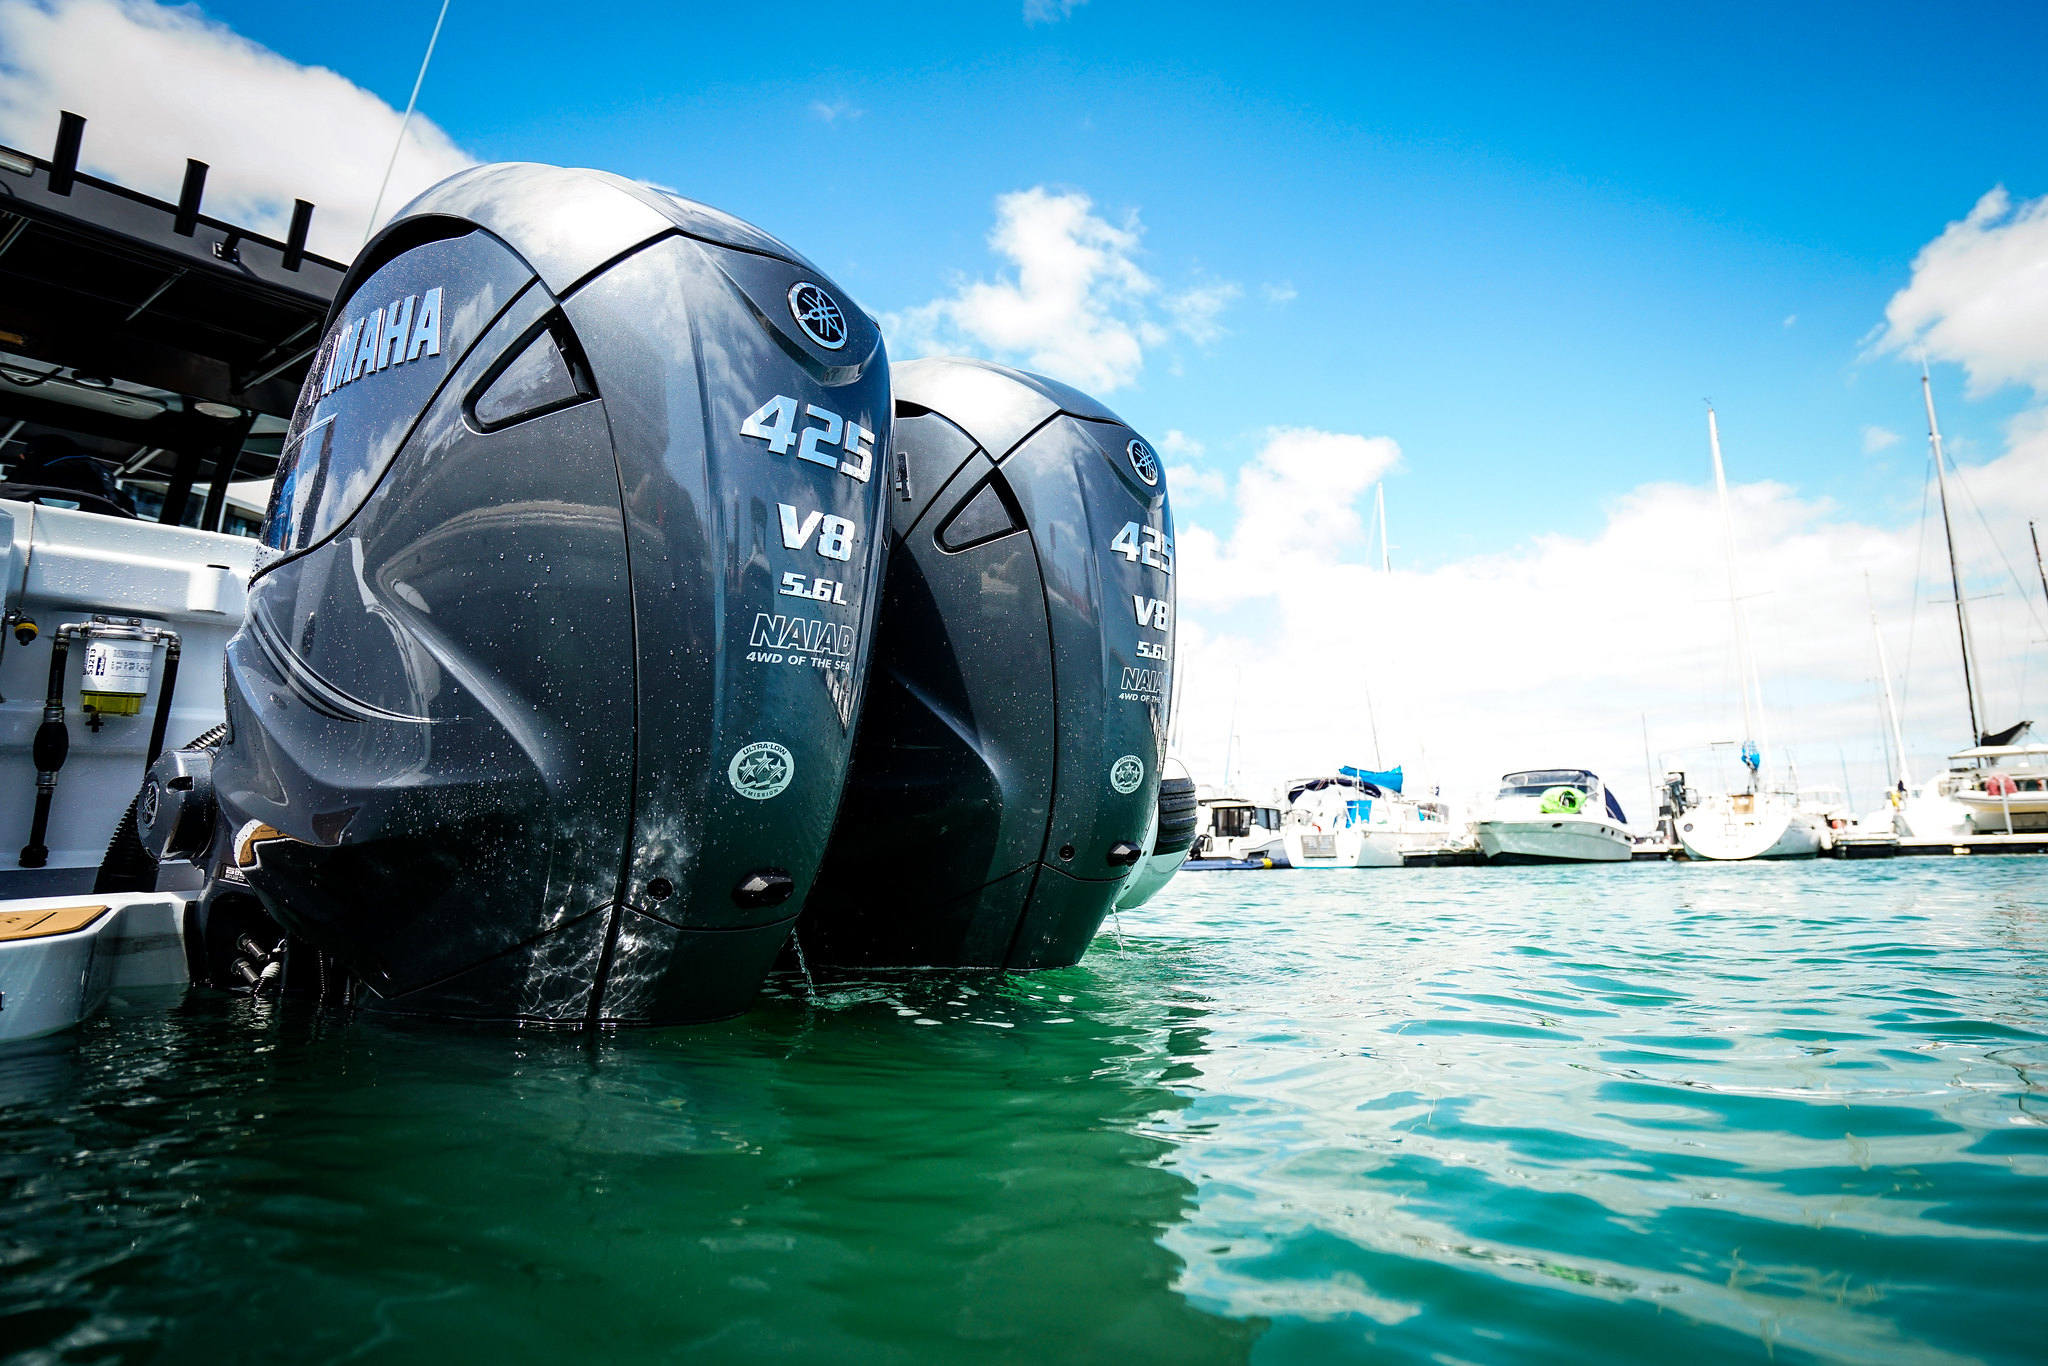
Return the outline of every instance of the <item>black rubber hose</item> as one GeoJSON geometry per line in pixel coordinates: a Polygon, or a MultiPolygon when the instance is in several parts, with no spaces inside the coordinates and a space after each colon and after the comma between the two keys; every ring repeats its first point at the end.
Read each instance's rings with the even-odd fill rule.
{"type": "Polygon", "coordinates": [[[145,772],[153,765],[161,754],[177,677],[180,653],[180,641],[173,639],[166,643],[166,656],[163,678],[159,691],[159,699],[151,733],[145,766],[145,772]]]}
{"type": "Polygon", "coordinates": [[[49,851],[46,842],[50,812],[58,773],[67,758],[69,737],[63,718],[65,669],[70,639],[68,629],[60,628],[53,638],[48,690],[43,719],[33,740],[33,758],[38,770],[36,795],[29,842],[20,852],[18,863],[23,868],[41,868],[47,864],[49,851]]]}
{"type": "MultiPolygon", "coordinates": [[[[137,815],[141,794],[141,788],[131,800],[112,838],[96,876],[93,888],[94,894],[155,891],[159,864],[141,842],[137,825],[137,815]]],[[[225,736],[227,728],[224,724],[212,728],[181,748],[198,749],[216,747],[225,736]]]]}

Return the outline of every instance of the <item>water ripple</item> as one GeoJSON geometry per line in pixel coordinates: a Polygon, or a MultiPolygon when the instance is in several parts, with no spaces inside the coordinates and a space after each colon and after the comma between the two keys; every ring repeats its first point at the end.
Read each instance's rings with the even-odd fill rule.
{"type": "Polygon", "coordinates": [[[322,1017],[209,994],[131,1001],[72,1035],[0,1051],[0,1353],[8,1362],[533,1361],[1144,1363],[2022,1362],[2035,1360],[2048,1242],[2048,890],[2035,861],[1186,876],[1071,970],[1015,978],[924,972],[776,980],[752,1015],[723,1025],[600,1036],[322,1017]]]}

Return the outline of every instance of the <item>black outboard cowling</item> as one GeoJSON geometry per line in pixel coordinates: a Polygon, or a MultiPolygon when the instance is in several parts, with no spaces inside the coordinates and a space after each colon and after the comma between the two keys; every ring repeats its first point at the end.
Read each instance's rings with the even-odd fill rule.
{"type": "Polygon", "coordinates": [[[841,818],[797,936],[810,960],[841,964],[1037,968],[1070,965],[1084,952],[1145,849],[1154,824],[1170,690],[1174,613],[1172,524],[1162,468],[1153,448],[1104,406],[1065,385],[985,362],[944,358],[895,365],[896,430],[892,447],[891,550],[870,686],[841,818]]]}
{"type": "Polygon", "coordinates": [[[602,172],[498,164],[467,171],[426,192],[367,247],[345,280],[288,434],[245,626],[227,649],[228,734],[210,769],[219,811],[209,906],[247,886],[289,934],[336,958],[370,990],[364,1002],[418,1013],[570,1021],[683,1021],[742,1011],[783,944],[820,861],[842,793],[882,567],[891,414],[886,361],[877,326],[805,258],[747,223],[602,172]]]}

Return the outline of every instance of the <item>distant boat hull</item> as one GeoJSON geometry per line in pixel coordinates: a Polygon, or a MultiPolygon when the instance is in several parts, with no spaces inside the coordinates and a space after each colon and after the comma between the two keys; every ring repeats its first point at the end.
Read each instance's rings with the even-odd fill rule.
{"type": "Polygon", "coordinates": [[[1368,867],[1402,867],[1402,849],[1414,846],[1411,837],[1394,828],[1359,827],[1322,834],[1296,826],[1284,831],[1287,858],[1292,867],[1332,869],[1368,867]]]}
{"type": "Polygon", "coordinates": [[[1478,822],[1474,831],[1488,863],[1503,864],[1625,862],[1633,860],[1633,845],[1627,833],[1615,822],[1594,818],[1565,816],[1549,817],[1540,816],[1526,819],[1491,819],[1478,822]]]}
{"type": "Polygon", "coordinates": [[[1680,816],[1676,835],[1689,858],[1705,861],[1743,861],[1765,859],[1812,858],[1820,853],[1823,842],[1822,828],[1806,815],[1784,803],[1743,794],[1736,797],[1714,797],[1680,816]]]}
{"type": "Polygon", "coordinates": [[[1968,823],[1974,833],[2021,833],[2048,830],[2048,796],[2037,790],[2002,798],[1981,790],[1969,790],[1955,793],[1952,799],[1966,812],[1968,823]]]}

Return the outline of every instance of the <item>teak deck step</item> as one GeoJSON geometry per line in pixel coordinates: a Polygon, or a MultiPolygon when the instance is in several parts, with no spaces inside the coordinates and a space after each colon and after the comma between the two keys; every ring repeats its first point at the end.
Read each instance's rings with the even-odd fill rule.
{"type": "Polygon", "coordinates": [[[0,913],[0,942],[58,935],[86,929],[109,911],[108,904],[87,904],[87,905],[39,907],[27,910],[0,913]]]}

